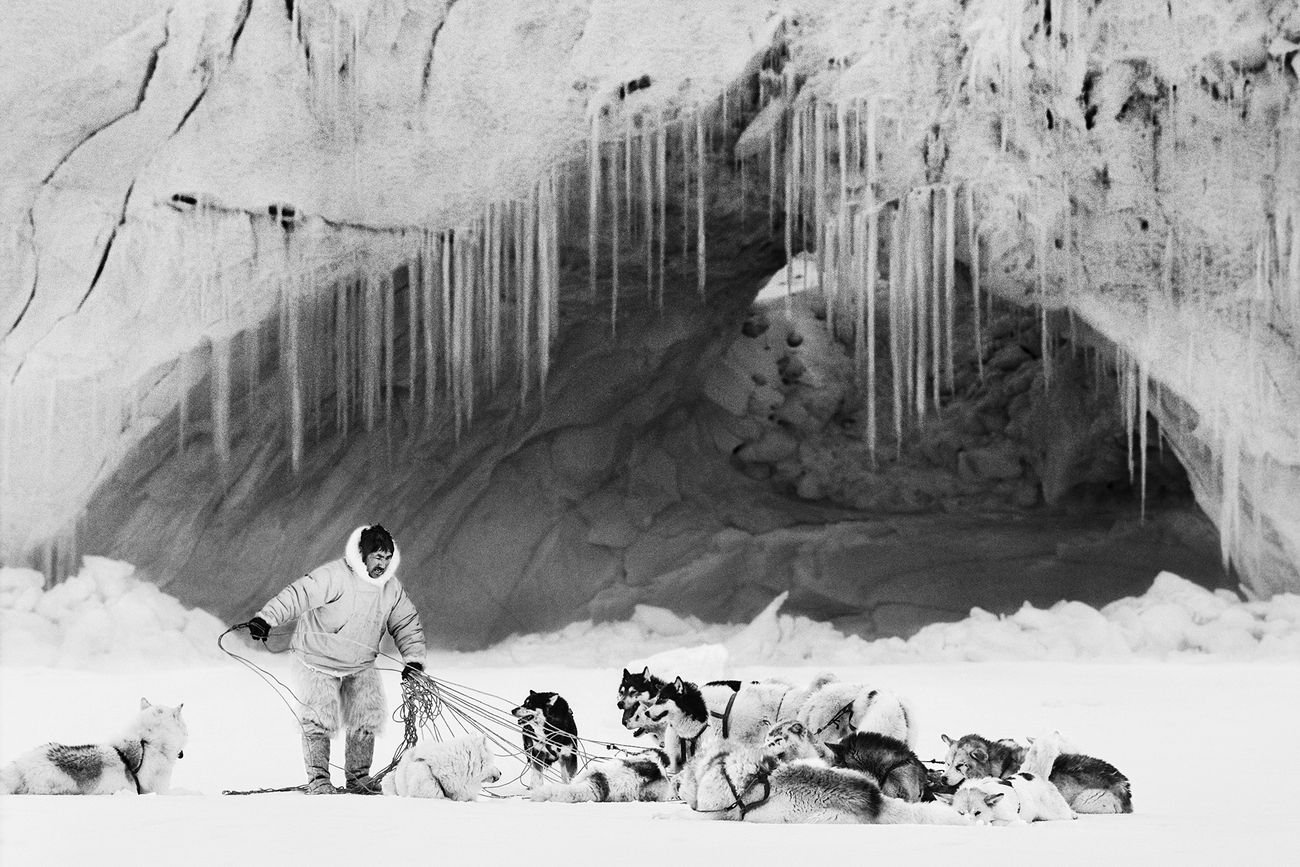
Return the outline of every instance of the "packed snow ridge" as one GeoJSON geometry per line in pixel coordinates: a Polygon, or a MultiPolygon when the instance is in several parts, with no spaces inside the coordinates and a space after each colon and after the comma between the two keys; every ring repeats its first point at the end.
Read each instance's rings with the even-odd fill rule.
{"type": "MultiPolygon", "coordinates": [[[[841,633],[828,623],[778,613],[787,595],[781,594],[749,624],[710,624],[657,607],[638,605],[630,621],[615,623],[576,622],[555,633],[515,636],[488,650],[455,656],[480,664],[551,663],[601,667],[616,659],[669,671],[678,664],[711,669],[701,675],[716,676],[734,665],[839,665],[880,663],[1032,660],[1073,661],[1177,658],[1212,655],[1242,660],[1300,658],[1300,594],[1279,594],[1267,600],[1244,600],[1224,589],[1211,591],[1168,572],[1161,572],[1143,596],[1122,598],[1098,610],[1081,602],[1061,601],[1044,610],[1027,603],[1013,615],[999,616],[975,607],[964,621],[927,625],[909,639],[889,638],[871,641],[841,633]]],[[[88,555],[77,575],[49,587],[40,571],[22,568],[0,567],[0,664],[99,669],[141,664],[187,666],[222,659],[216,640],[228,626],[204,610],[187,608],[149,581],[136,577],[132,564],[88,555]]]]}

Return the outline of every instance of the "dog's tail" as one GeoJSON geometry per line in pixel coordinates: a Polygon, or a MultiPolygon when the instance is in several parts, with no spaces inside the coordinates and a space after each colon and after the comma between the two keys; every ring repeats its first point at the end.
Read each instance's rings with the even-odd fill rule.
{"type": "Polygon", "coordinates": [[[1123,786],[1110,789],[1089,789],[1081,791],[1069,805],[1078,813],[1099,814],[1132,813],[1132,807],[1130,791],[1127,782],[1123,786]]]}
{"type": "Polygon", "coordinates": [[[26,789],[24,777],[16,761],[12,762],[0,769],[0,793],[9,794],[24,794],[26,789]]]}
{"type": "Polygon", "coordinates": [[[880,810],[875,822],[883,824],[971,825],[971,820],[948,805],[940,802],[911,803],[887,796],[883,798],[880,810]]]}

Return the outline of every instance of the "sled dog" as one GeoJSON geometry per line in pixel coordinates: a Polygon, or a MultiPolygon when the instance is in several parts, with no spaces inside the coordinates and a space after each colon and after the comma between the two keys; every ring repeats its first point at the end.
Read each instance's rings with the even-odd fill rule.
{"type": "Polygon", "coordinates": [[[910,745],[913,731],[909,710],[900,698],[892,693],[873,689],[863,684],[832,682],[824,684],[810,694],[800,707],[797,716],[815,739],[824,743],[833,740],[840,740],[854,732],[875,732],[889,736],[910,745]]]}
{"type": "Polygon", "coordinates": [[[637,736],[644,734],[653,734],[662,743],[663,724],[657,725],[645,718],[643,714],[638,716],[637,711],[649,703],[664,685],[665,681],[651,674],[646,666],[641,673],[633,673],[624,668],[618,692],[617,705],[622,713],[622,725],[637,736]]]}
{"type": "Polygon", "coordinates": [[[969,824],[970,820],[941,803],[912,804],[884,795],[871,777],[858,772],[804,761],[782,764],[761,749],[719,740],[697,754],[678,779],[678,794],[701,818],[772,823],[862,823],[969,824]]]}
{"type": "Polygon", "coordinates": [[[652,722],[664,724],[664,750],[667,754],[669,762],[667,769],[670,774],[678,773],[687,762],[701,749],[720,739],[719,733],[709,725],[709,717],[705,701],[699,687],[678,677],[670,683],[664,685],[644,711],[652,722]]]}
{"type": "Polygon", "coordinates": [[[580,802],[620,802],[643,801],[654,802],[670,800],[673,796],[674,786],[667,772],[668,756],[663,750],[649,749],[631,756],[620,756],[593,760],[570,783],[544,784],[531,790],[530,796],[533,801],[580,802]]]}
{"type": "Polygon", "coordinates": [[[175,762],[182,758],[189,731],[181,715],[183,704],[172,707],[152,704],[142,697],[138,716],[120,737],[108,744],[70,746],[48,743],[31,750],[0,770],[0,791],[13,794],[112,794],[122,791],[133,794],[168,793],[175,762]]]}
{"type": "Polygon", "coordinates": [[[837,742],[825,744],[834,756],[833,765],[865,773],[876,781],[885,795],[910,802],[934,799],[926,797],[927,772],[924,764],[906,744],[894,738],[875,732],[856,732],[837,742]]]}
{"type": "Polygon", "coordinates": [[[828,764],[834,759],[834,755],[827,746],[811,738],[803,724],[795,720],[788,720],[774,724],[770,728],[765,739],[763,750],[766,755],[783,764],[798,761],[828,764]]]}
{"type": "Polygon", "coordinates": [[[1060,754],[1060,740],[1058,736],[1037,739],[1027,751],[1021,771],[1004,778],[992,777],[969,778],[958,788],[953,800],[953,808],[980,824],[1004,825],[1056,820],[1070,820],[1078,818],[1058,789],[1050,781],[1047,774],[1060,754]]]}
{"type": "Polygon", "coordinates": [[[442,742],[422,740],[403,754],[397,766],[382,779],[382,794],[408,797],[448,799],[458,801],[473,801],[481,793],[483,784],[497,782],[501,776],[485,735],[476,734],[457,737],[442,742]]]}
{"type": "Polygon", "coordinates": [[[530,789],[541,785],[545,769],[558,762],[561,781],[567,784],[577,772],[577,732],[576,723],[566,700],[555,692],[538,692],[530,690],[528,698],[512,712],[522,730],[523,747],[531,775],[530,789]]]}
{"type": "MultiPolygon", "coordinates": [[[[1062,753],[1050,768],[1049,779],[1075,811],[1088,814],[1132,812],[1130,781],[1113,766],[1100,759],[1076,753],[1062,753]]],[[[1026,755],[1026,748],[1010,739],[992,741],[977,734],[969,734],[954,740],[945,735],[940,736],[949,747],[942,780],[949,785],[960,784],[963,780],[985,777],[1006,778],[1020,770],[1026,755]]]]}
{"type": "Polygon", "coordinates": [[[735,681],[707,683],[701,690],[709,713],[709,722],[722,738],[752,744],[761,744],[772,725],[788,719],[794,719],[799,709],[812,694],[835,679],[832,674],[820,674],[806,687],[796,687],[783,680],[771,679],[740,684],[735,681]],[[724,684],[736,684],[737,688],[723,693],[711,688],[724,684]]]}

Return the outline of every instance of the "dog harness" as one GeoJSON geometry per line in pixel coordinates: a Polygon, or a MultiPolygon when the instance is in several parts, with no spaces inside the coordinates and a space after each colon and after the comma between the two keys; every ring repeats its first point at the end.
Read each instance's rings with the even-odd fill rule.
{"type": "Polygon", "coordinates": [[[722,763],[721,774],[733,797],[733,801],[730,805],[721,808],[704,810],[696,809],[699,813],[725,813],[737,808],[740,812],[740,818],[742,822],[747,814],[767,802],[771,795],[770,773],[763,773],[754,779],[742,790],[738,790],[726,770],[724,757],[718,755],[713,761],[722,763]],[[761,781],[763,788],[762,796],[757,800],[749,803],[743,802],[743,797],[761,781]]]}
{"type": "Polygon", "coordinates": [[[725,708],[722,714],[712,710],[709,711],[709,717],[722,720],[722,738],[726,740],[729,736],[729,717],[737,695],[738,691],[731,693],[725,708]]]}
{"type": "Polygon", "coordinates": [[[851,700],[843,707],[823,725],[812,734],[815,739],[818,736],[826,729],[832,725],[837,723],[846,713],[851,713],[852,707],[854,702],[851,700]]]}
{"type": "Polygon", "coordinates": [[[123,751],[115,746],[114,748],[122,762],[124,768],[135,786],[138,795],[144,794],[139,779],[139,773],[143,766],[148,742],[142,739],[140,742],[140,761],[134,769],[131,768],[129,759],[123,751]]]}

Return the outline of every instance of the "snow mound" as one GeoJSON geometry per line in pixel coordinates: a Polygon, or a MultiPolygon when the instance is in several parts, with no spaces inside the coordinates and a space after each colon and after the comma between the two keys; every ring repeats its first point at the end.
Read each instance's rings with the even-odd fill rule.
{"type": "Polygon", "coordinates": [[[0,662],[9,665],[46,665],[62,667],[97,668],[142,663],[180,666],[221,657],[215,640],[226,628],[217,618],[199,609],[189,609],[151,582],[136,578],[134,565],[102,557],[85,556],[79,573],[47,588],[44,576],[37,570],[0,566],[0,662]]]}
{"type": "Polygon", "coordinates": [[[1017,613],[1001,616],[975,607],[964,621],[927,625],[909,639],[888,638],[871,641],[841,633],[831,624],[778,613],[783,597],[778,597],[749,625],[708,625],[691,616],[642,612],[630,622],[594,625],[591,621],[570,625],[559,635],[521,635],[473,656],[487,659],[553,661],[599,665],[626,659],[630,668],[648,664],[661,676],[676,662],[718,661],[720,649],[726,651],[711,677],[726,676],[728,667],[762,663],[778,665],[849,665],[921,662],[1008,661],[1078,661],[1214,657],[1240,660],[1300,658],[1300,595],[1281,594],[1264,601],[1244,601],[1228,590],[1211,591],[1171,573],[1161,572],[1143,596],[1123,598],[1098,609],[1077,601],[1060,601],[1045,609],[1026,603],[1017,613]],[[693,628],[683,634],[682,621],[693,628]]]}

